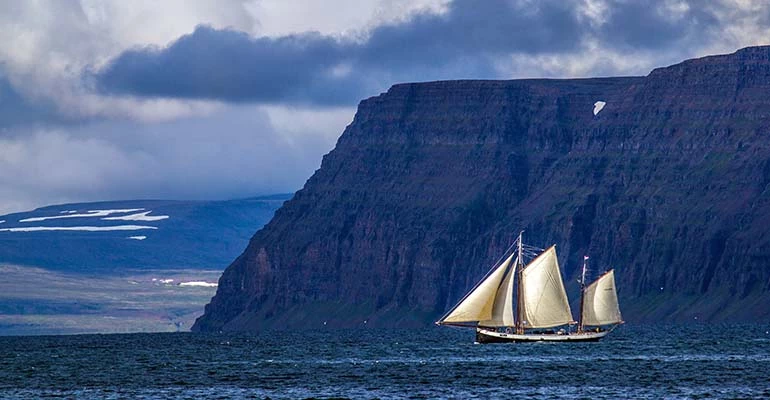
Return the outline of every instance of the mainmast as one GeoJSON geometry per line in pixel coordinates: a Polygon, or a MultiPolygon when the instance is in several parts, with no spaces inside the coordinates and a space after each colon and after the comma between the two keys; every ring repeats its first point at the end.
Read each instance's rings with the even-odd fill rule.
{"type": "Polygon", "coordinates": [[[584,261],[582,269],[582,273],[580,283],[581,284],[580,291],[581,296],[580,297],[580,310],[579,314],[578,327],[577,329],[578,333],[583,332],[584,324],[583,319],[584,307],[585,287],[586,287],[585,283],[585,279],[588,256],[584,256],[584,261]]]}
{"type": "Polygon", "coordinates": [[[518,255],[516,263],[514,267],[515,268],[517,284],[516,287],[516,297],[515,330],[517,334],[523,334],[524,330],[522,322],[522,314],[521,316],[522,308],[522,291],[523,261],[523,248],[522,241],[523,231],[521,231],[518,240],[518,255]]]}

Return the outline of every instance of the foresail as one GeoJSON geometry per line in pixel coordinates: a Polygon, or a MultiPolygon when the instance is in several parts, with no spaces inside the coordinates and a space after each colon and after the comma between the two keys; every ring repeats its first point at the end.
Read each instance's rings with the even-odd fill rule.
{"type": "Polygon", "coordinates": [[[526,328],[545,328],[568,324],[573,321],[571,311],[559,268],[555,247],[553,246],[535,258],[522,272],[522,325],[526,328]]]}
{"type": "MultiPolygon", "coordinates": [[[[498,327],[501,326],[514,326],[514,311],[513,307],[514,295],[514,268],[508,268],[506,274],[501,283],[497,291],[492,310],[492,315],[491,320],[479,321],[480,326],[498,327]]],[[[513,254],[505,261],[504,265],[510,265],[513,258],[513,254]]]]}
{"type": "Polygon", "coordinates": [[[503,284],[505,278],[506,282],[511,279],[512,275],[508,270],[514,256],[512,254],[481,282],[453,309],[438,323],[465,323],[483,321],[490,321],[497,318],[504,312],[505,306],[501,303],[505,300],[495,300],[499,297],[505,297],[509,296],[505,294],[498,295],[504,286],[513,286],[509,283],[503,284]]]}
{"type": "Polygon", "coordinates": [[[583,309],[583,325],[603,325],[616,324],[622,322],[622,317],[619,308],[614,277],[614,269],[599,278],[585,289],[583,309]]]}

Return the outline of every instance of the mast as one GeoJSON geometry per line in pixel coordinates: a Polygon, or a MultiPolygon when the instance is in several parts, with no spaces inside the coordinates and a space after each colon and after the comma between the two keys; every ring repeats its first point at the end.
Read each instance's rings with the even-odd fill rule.
{"type": "Polygon", "coordinates": [[[581,284],[580,291],[581,296],[580,297],[580,307],[578,325],[577,332],[579,333],[583,332],[584,326],[583,318],[585,297],[585,278],[588,256],[584,256],[584,261],[582,269],[582,273],[580,283],[581,284]]]}
{"type": "Polygon", "coordinates": [[[521,301],[522,303],[522,279],[523,269],[522,246],[523,248],[522,241],[523,231],[521,231],[518,240],[518,256],[515,268],[517,284],[516,285],[516,309],[514,321],[515,325],[515,331],[518,335],[524,333],[521,314],[522,310],[521,301]]]}

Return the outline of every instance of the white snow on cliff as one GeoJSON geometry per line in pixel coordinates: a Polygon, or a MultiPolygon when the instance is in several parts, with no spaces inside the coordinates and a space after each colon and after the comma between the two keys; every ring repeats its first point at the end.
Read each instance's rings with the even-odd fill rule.
{"type": "Polygon", "coordinates": [[[108,217],[102,218],[102,220],[111,220],[134,221],[140,221],[149,222],[162,220],[170,218],[168,215],[149,216],[148,214],[153,211],[145,211],[145,212],[134,214],[122,216],[108,217]]]}
{"type": "Polygon", "coordinates": [[[117,213],[128,213],[140,211],[145,210],[142,208],[137,209],[126,209],[104,210],[90,210],[85,213],[81,214],[75,213],[70,213],[63,215],[52,216],[46,217],[35,217],[23,219],[18,222],[38,222],[47,220],[69,218],[76,218],[99,217],[105,217],[117,213]]]}
{"type": "Polygon", "coordinates": [[[119,225],[117,226],[84,226],[62,227],[25,227],[5,228],[1,228],[0,232],[26,232],[49,231],[88,231],[92,232],[105,231],[125,231],[149,229],[156,229],[158,227],[138,225],[119,225]]]}
{"type": "Polygon", "coordinates": [[[193,281],[189,282],[183,282],[179,284],[179,286],[194,287],[216,287],[219,285],[216,283],[212,283],[201,281],[193,281]]]}
{"type": "Polygon", "coordinates": [[[602,101],[596,101],[594,104],[593,114],[596,115],[603,109],[606,104],[606,102],[602,101]]]}

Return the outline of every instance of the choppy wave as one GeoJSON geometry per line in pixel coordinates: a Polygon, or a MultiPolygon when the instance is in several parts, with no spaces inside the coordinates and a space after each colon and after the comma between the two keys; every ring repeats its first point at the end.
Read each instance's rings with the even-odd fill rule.
{"type": "Polygon", "coordinates": [[[0,337],[0,397],[26,399],[52,397],[81,398],[320,398],[337,397],[360,398],[576,398],[608,399],[623,398],[770,398],[770,384],[766,370],[770,357],[768,326],[714,327],[700,325],[688,327],[643,327],[623,326],[600,343],[567,343],[556,345],[522,344],[473,345],[473,332],[452,329],[328,331],[315,329],[267,332],[253,335],[156,334],[0,337]]]}

